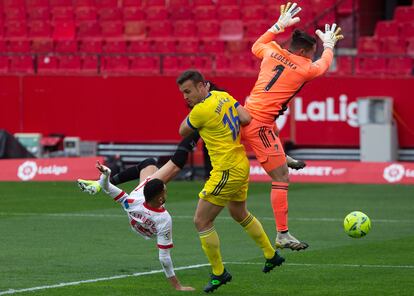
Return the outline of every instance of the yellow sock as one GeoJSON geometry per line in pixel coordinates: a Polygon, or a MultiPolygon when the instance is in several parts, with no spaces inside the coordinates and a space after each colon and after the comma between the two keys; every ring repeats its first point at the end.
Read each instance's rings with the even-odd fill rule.
{"type": "Polygon", "coordinates": [[[240,224],[245,230],[249,235],[263,251],[265,259],[269,259],[273,257],[275,253],[275,251],[271,244],[269,239],[262,226],[259,220],[256,219],[253,215],[249,213],[248,218],[247,216],[242,222],[241,220],[240,224]]]}
{"type": "Polygon", "coordinates": [[[202,248],[208,259],[211,265],[213,274],[216,275],[221,275],[224,271],[224,266],[222,262],[222,259],[220,251],[220,243],[219,238],[214,226],[206,231],[199,232],[200,241],[201,241],[202,248]]]}

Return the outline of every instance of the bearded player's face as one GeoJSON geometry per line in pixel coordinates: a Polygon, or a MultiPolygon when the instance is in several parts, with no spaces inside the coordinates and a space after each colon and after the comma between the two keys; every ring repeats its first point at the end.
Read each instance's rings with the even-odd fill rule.
{"type": "Polygon", "coordinates": [[[179,88],[184,97],[184,99],[186,103],[189,108],[193,108],[196,104],[202,101],[205,97],[206,96],[205,91],[205,87],[203,83],[195,83],[191,80],[187,80],[179,86],[179,88]]]}

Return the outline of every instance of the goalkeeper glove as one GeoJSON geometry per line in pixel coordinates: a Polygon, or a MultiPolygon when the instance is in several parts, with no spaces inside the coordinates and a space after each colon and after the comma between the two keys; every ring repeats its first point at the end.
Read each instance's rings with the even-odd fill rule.
{"type": "Polygon", "coordinates": [[[338,40],[344,39],[344,37],[341,33],[341,28],[339,27],[337,28],[335,23],[331,25],[333,26],[331,28],[329,24],[325,24],[325,32],[323,33],[322,31],[318,30],[315,32],[320,39],[322,40],[324,49],[325,48],[329,48],[333,49],[335,45],[338,40]]]}
{"type": "Polygon", "coordinates": [[[293,17],[301,11],[301,8],[297,6],[297,3],[293,3],[289,2],[285,5],[281,5],[280,8],[280,16],[278,20],[268,31],[273,32],[271,33],[277,34],[284,31],[285,28],[293,25],[299,22],[301,18],[297,17],[293,17]]]}

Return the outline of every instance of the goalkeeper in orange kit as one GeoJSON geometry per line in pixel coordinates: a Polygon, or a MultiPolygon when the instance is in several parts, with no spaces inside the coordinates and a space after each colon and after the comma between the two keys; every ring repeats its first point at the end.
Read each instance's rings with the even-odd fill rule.
{"type": "Polygon", "coordinates": [[[253,54],[262,60],[260,71],[255,85],[245,105],[252,117],[251,123],[242,128],[242,138],[249,143],[255,153],[257,159],[267,173],[272,179],[271,202],[275,218],[277,232],[276,243],[277,248],[289,248],[293,250],[305,250],[309,244],[300,241],[288,232],[288,203],[287,199],[289,179],[287,161],[283,147],[279,138],[275,119],[285,111],[289,102],[293,98],[306,82],[324,74],[328,69],[333,59],[333,49],[337,41],[344,38],[340,33],[342,29],[333,24],[332,26],[325,24],[325,33],[317,29],[316,34],[322,40],[324,49],[321,58],[314,62],[311,61],[316,51],[316,39],[303,31],[295,30],[292,35],[292,39],[289,49],[284,49],[273,40],[276,35],[283,32],[286,28],[299,22],[300,18],[295,16],[302,10],[296,3],[289,2],[285,5],[281,5],[281,14],[277,22],[254,43],[252,47],[253,54]]]}

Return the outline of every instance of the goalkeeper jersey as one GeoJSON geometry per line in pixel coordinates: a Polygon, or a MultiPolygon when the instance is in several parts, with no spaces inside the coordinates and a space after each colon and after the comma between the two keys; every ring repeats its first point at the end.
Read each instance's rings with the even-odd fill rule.
{"type": "Polygon", "coordinates": [[[153,208],[146,204],[143,191],[145,185],[151,178],[149,177],[138,185],[129,195],[123,191],[119,195],[114,198],[114,200],[122,205],[128,216],[131,227],[137,233],[146,239],[155,238],[157,239],[157,247],[163,249],[173,248],[172,233],[172,220],[170,215],[164,207],[158,208],[153,208]]]}
{"type": "Polygon", "coordinates": [[[296,94],[306,82],[324,74],[328,69],[333,59],[333,51],[330,49],[325,49],[320,59],[315,62],[307,58],[292,53],[287,50],[281,48],[276,42],[272,41],[275,35],[270,32],[265,32],[253,45],[252,50],[255,55],[262,60],[259,75],[254,87],[251,92],[250,97],[246,100],[245,107],[249,111],[253,118],[265,123],[272,123],[278,115],[282,114],[286,109],[289,102],[296,94]]]}

